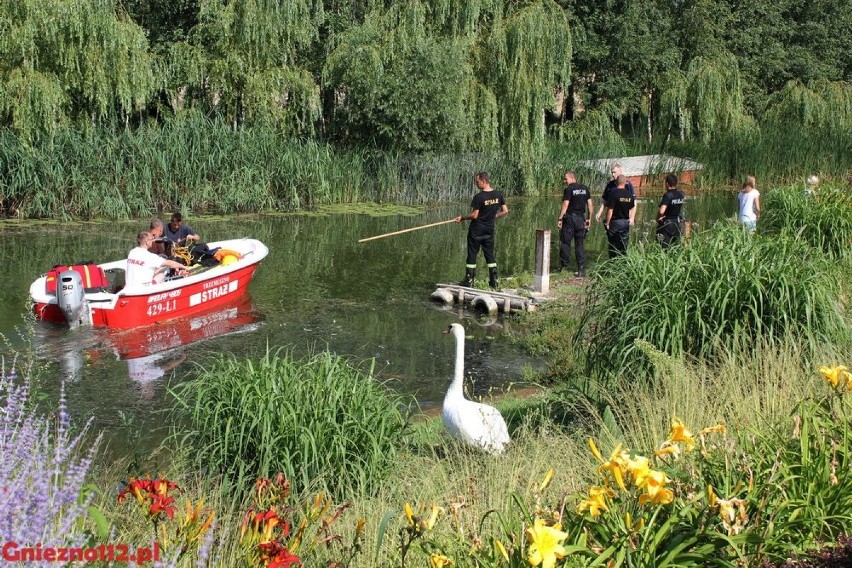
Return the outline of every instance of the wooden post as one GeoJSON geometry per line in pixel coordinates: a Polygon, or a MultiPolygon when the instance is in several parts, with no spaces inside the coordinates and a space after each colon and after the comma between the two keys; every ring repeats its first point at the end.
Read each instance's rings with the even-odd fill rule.
{"type": "Polygon", "coordinates": [[[550,251],[550,229],[536,229],[536,236],[535,262],[534,283],[534,291],[545,294],[549,292],[549,273],[550,251]]]}

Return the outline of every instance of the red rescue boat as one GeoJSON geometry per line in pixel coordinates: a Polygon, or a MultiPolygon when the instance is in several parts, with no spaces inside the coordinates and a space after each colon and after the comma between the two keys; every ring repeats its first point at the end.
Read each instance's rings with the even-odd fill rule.
{"type": "Polygon", "coordinates": [[[185,277],[159,283],[124,287],[124,272],[126,268],[126,259],[95,265],[75,265],[59,272],[52,271],[41,276],[31,284],[30,294],[36,319],[75,327],[82,325],[123,329],[138,327],[210,311],[222,306],[230,305],[247,291],[250,282],[260,263],[268,254],[268,248],[258,240],[245,238],[208,243],[211,249],[217,248],[238,253],[219,265],[198,270],[185,277]]]}

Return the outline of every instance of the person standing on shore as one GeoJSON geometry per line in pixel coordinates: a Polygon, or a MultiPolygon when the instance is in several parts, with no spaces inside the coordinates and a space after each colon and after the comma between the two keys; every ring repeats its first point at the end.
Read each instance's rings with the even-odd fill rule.
{"type": "Polygon", "coordinates": [[[685,201],[685,195],[677,187],[677,177],[673,174],[668,174],[665,179],[666,191],[660,202],[657,220],[658,226],[656,234],[661,246],[665,250],[670,246],[679,242],[681,236],[680,225],[682,208],[685,201]]]}
{"type": "MultiPolygon", "coordinates": [[[[617,188],[617,178],[622,175],[622,166],[618,163],[614,163],[611,169],[612,179],[608,181],[604,189],[601,199],[601,205],[595,217],[600,222],[606,208],[606,204],[609,197],[609,193],[617,188]]],[[[631,181],[626,181],[626,188],[629,189],[635,200],[635,191],[631,181]]],[[[630,217],[630,223],[632,226],[635,213],[635,208],[630,217]]]]}
{"type": "Polygon", "coordinates": [[[632,223],[632,211],[635,207],[635,198],[632,190],[628,189],[626,177],[620,174],[616,180],[616,188],[609,193],[609,198],[606,204],[607,211],[605,227],[607,231],[609,258],[613,258],[616,256],[626,254],[628,248],[630,227],[632,223]]]}
{"type": "Polygon", "coordinates": [[[567,171],[564,177],[565,185],[563,192],[562,204],[557,223],[560,230],[560,261],[562,270],[567,270],[569,266],[571,242],[574,241],[577,266],[576,276],[580,278],[585,277],[586,256],[584,246],[584,241],[590,227],[594,209],[589,188],[585,185],[577,182],[573,171],[567,171]]]}
{"type": "Polygon", "coordinates": [[[749,175],[745,179],[741,190],[738,195],[738,221],[746,227],[751,232],[756,231],[756,222],[760,215],[760,194],[756,187],[756,180],[754,176],[749,175]]]}
{"type": "Polygon", "coordinates": [[[491,187],[488,172],[478,172],[474,179],[476,187],[480,190],[473,198],[471,202],[471,213],[466,216],[457,216],[454,220],[458,223],[464,220],[471,221],[468,230],[466,268],[464,279],[458,284],[465,286],[472,286],[474,280],[476,268],[476,260],[481,247],[483,251],[489,272],[489,286],[493,289],[497,289],[498,271],[496,259],[494,252],[494,236],[496,219],[508,215],[509,211],[502,193],[491,187]]]}

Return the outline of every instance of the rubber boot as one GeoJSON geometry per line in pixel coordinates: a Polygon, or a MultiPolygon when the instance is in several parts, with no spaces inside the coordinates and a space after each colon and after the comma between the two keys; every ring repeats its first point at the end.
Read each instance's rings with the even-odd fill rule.
{"type": "Polygon", "coordinates": [[[495,267],[489,267],[489,286],[491,289],[498,290],[498,269],[495,267]]]}
{"type": "Polygon", "coordinates": [[[576,271],[576,276],[580,278],[584,278],[586,275],[585,268],[584,266],[580,266],[579,265],[577,273],[576,271]]]}
{"type": "Polygon", "coordinates": [[[466,268],[466,272],[463,280],[459,282],[460,287],[461,286],[469,287],[473,286],[474,279],[475,275],[475,268],[466,268]]]}

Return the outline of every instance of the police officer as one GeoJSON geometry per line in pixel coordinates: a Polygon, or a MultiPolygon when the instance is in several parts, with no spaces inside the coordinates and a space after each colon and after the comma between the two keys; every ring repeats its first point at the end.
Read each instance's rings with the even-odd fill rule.
{"type": "Polygon", "coordinates": [[[576,277],[585,277],[585,268],[586,258],[584,246],[584,241],[590,226],[594,209],[589,188],[585,185],[577,182],[573,171],[567,171],[564,176],[565,184],[560,213],[556,223],[560,230],[560,260],[562,269],[567,270],[569,265],[571,243],[574,239],[577,265],[576,277]]]}
{"type": "Polygon", "coordinates": [[[668,174],[665,179],[666,191],[660,202],[657,221],[658,227],[656,232],[657,238],[660,243],[662,248],[666,250],[670,246],[679,242],[681,235],[680,226],[681,216],[681,212],[685,199],[685,195],[681,191],[677,189],[677,177],[673,174],[668,174]]]}
{"type": "Polygon", "coordinates": [[[476,187],[480,190],[473,198],[471,202],[471,213],[467,216],[456,216],[454,220],[458,223],[464,220],[470,220],[467,238],[467,253],[465,277],[459,284],[463,286],[471,286],[475,277],[476,261],[480,248],[482,248],[489,271],[489,286],[493,289],[497,289],[498,270],[494,250],[494,240],[495,220],[508,214],[509,210],[502,193],[491,187],[488,172],[478,172],[474,179],[476,187]]]}
{"type": "MultiPolygon", "coordinates": [[[[616,189],[618,176],[622,175],[622,167],[620,163],[614,163],[611,169],[612,179],[607,182],[602,194],[600,207],[596,215],[596,220],[601,221],[602,216],[604,213],[610,192],[616,189]]],[[[635,189],[631,182],[626,180],[626,186],[635,197],[635,189]]],[[[631,214],[631,226],[635,213],[635,208],[631,214]]]]}
{"type": "Polygon", "coordinates": [[[626,253],[629,241],[629,233],[632,222],[632,211],[635,206],[635,198],[632,190],[626,188],[627,180],[623,174],[616,177],[616,188],[610,192],[606,205],[607,210],[605,227],[607,231],[609,258],[626,253]]]}

